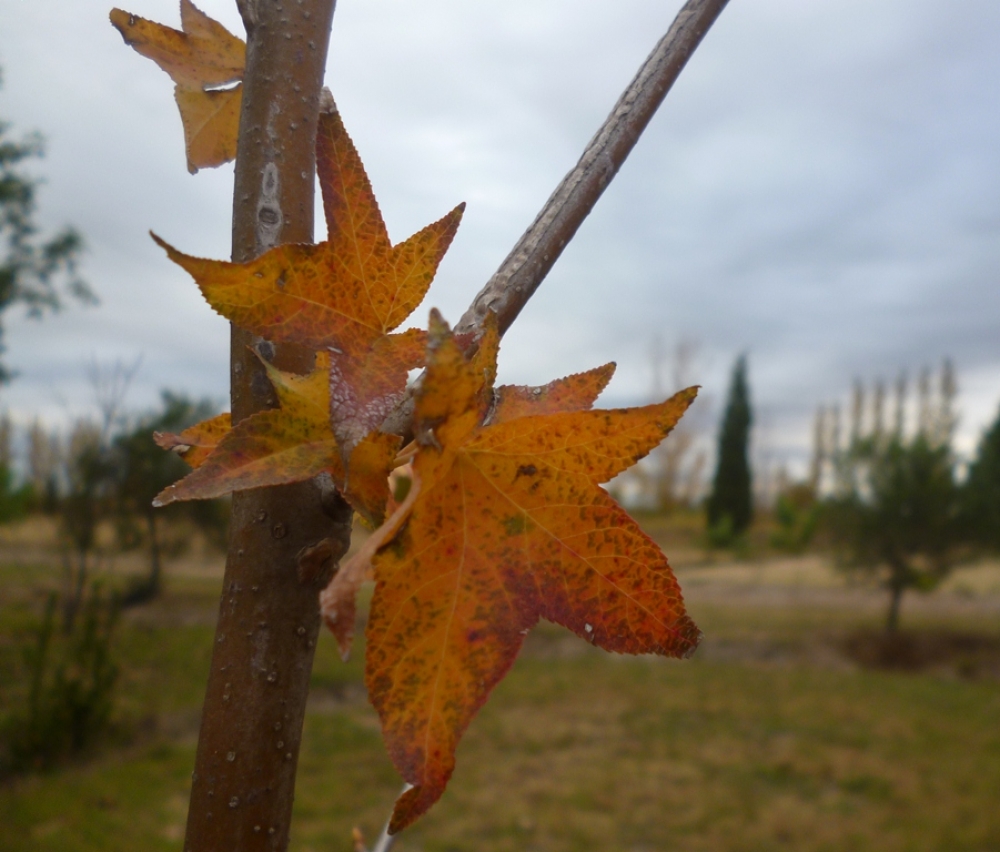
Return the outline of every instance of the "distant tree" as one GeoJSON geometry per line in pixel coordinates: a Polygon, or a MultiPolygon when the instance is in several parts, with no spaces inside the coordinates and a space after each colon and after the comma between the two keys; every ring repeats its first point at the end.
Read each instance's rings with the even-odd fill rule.
{"type": "MultiPolygon", "coordinates": [[[[692,414],[690,410],[671,433],[671,441],[663,443],[650,452],[647,479],[650,492],[657,509],[668,513],[680,507],[689,507],[694,503],[700,490],[705,453],[696,449],[697,432],[692,423],[692,414]]],[[[659,400],[669,391],[675,391],[693,384],[691,370],[698,346],[690,340],[680,340],[669,357],[661,349],[660,338],[655,336],[651,349],[653,376],[651,399],[659,400]],[[669,377],[664,375],[669,364],[669,377]]],[[[639,467],[640,476],[646,471],[639,467]]]]}
{"type": "Polygon", "coordinates": [[[753,517],[752,492],[752,479],[748,456],[748,449],[752,416],[747,379],[747,359],[742,354],[735,363],[727,402],[719,434],[717,464],[707,505],[707,515],[710,534],[715,541],[726,543],[746,530],[753,517]]]}
{"type": "Polygon", "coordinates": [[[978,446],[975,460],[970,467],[963,491],[963,512],[971,538],[979,544],[1000,551],[1000,413],[997,418],[982,438],[978,446]]]}
{"type": "Polygon", "coordinates": [[[94,421],[82,419],[74,424],[64,453],[63,486],[57,505],[63,551],[65,590],[62,597],[65,633],[72,632],[77,613],[82,603],[97,552],[97,530],[102,519],[108,515],[113,470],[105,432],[94,421]]]}
{"type": "Polygon", "coordinates": [[[63,597],[65,631],[72,632],[74,619],[81,605],[93,562],[100,555],[97,532],[101,522],[111,517],[114,502],[117,461],[112,451],[113,440],[123,427],[123,402],[139,363],[127,366],[119,362],[104,368],[95,362],[89,367],[89,377],[99,418],[86,417],[77,420],[72,427],[65,450],[61,453],[62,469],[59,476],[61,488],[56,508],[60,523],[67,591],[63,597]]]}
{"type": "Polygon", "coordinates": [[[58,436],[52,433],[36,418],[28,430],[27,465],[28,484],[32,494],[32,509],[51,515],[57,513],[59,498],[59,474],[62,456],[61,443],[58,436]]]}
{"type": "MultiPolygon", "coordinates": [[[[164,519],[164,509],[154,509],[152,501],[160,491],[185,475],[190,470],[174,453],[166,452],[153,442],[153,431],[177,432],[215,413],[215,406],[209,401],[193,402],[185,396],[163,391],[161,409],[139,418],[113,440],[112,452],[115,470],[115,488],[120,530],[127,530],[132,519],[140,519],[145,528],[143,538],[149,550],[149,574],[127,591],[123,602],[127,605],[141,603],[157,596],[161,590],[163,545],[160,524],[164,519]]],[[[168,507],[175,514],[186,514],[201,527],[214,529],[224,524],[224,518],[217,501],[201,501],[168,507]]]]}
{"type": "Polygon", "coordinates": [[[890,597],[886,621],[887,632],[897,631],[902,597],[906,590],[931,591],[949,574],[961,555],[963,540],[960,512],[960,493],[955,474],[955,461],[951,443],[955,422],[952,407],[956,387],[950,365],[945,363],[936,400],[931,390],[929,374],[925,372],[919,384],[918,421],[914,434],[905,434],[906,382],[901,379],[897,384],[895,426],[886,432],[876,414],[870,429],[852,428],[852,438],[836,458],[838,491],[828,504],[831,529],[844,557],[843,569],[864,572],[879,577],[890,597]]]}
{"type": "Polygon", "coordinates": [[[9,416],[5,413],[0,416],[0,523],[5,523],[19,518],[25,514],[31,501],[31,489],[29,485],[16,482],[13,467],[12,437],[13,427],[9,416]]]}
{"type": "Polygon", "coordinates": [[[770,538],[771,545],[781,551],[796,554],[804,552],[811,542],[818,528],[821,512],[815,489],[808,483],[793,483],[780,488],[774,507],[774,517],[776,527],[770,538]]]}
{"type": "MultiPolygon", "coordinates": [[[[38,181],[18,171],[15,167],[24,160],[44,155],[41,137],[36,134],[14,142],[8,137],[9,125],[0,120],[0,318],[8,308],[20,303],[27,307],[29,316],[39,316],[46,310],[56,310],[60,304],[60,286],[73,296],[87,302],[94,302],[93,294],[77,274],[76,263],[82,248],[82,238],[74,228],[66,228],[47,240],[39,239],[39,231],[34,219],[38,181]]],[[[0,383],[8,381],[12,375],[0,360],[0,383]]],[[[0,357],[5,350],[2,341],[3,327],[0,323],[0,357]]]]}

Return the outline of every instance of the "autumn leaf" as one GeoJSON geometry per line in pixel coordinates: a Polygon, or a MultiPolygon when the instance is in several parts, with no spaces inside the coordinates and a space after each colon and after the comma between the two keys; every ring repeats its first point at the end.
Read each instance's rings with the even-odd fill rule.
{"type": "Polygon", "coordinates": [[[198,468],[216,447],[220,441],[232,428],[232,416],[227,412],[214,417],[190,427],[178,434],[154,432],[153,437],[159,447],[174,452],[193,468],[198,468]]]}
{"type": "Polygon", "coordinates": [[[235,159],[241,108],[241,87],[212,91],[186,89],[179,86],[175,88],[175,98],[181,114],[184,131],[189,173],[195,174],[200,168],[214,168],[235,159]]]}
{"type": "Polygon", "coordinates": [[[194,174],[200,168],[218,166],[235,158],[239,123],[246,46],[242,40],[228,32],[223,26],[199,10],[188,0],[180,0],[182,32],[117,9],[111,10],[110,19],[127,44],[143,55],[154,60],[175,82],[175,97],[183,122],[189,171],[194,174]]]}
{"type": "Polygon", "coordinates": [[[527,416],[589,409],[612,378],[615,370],[614,362],[580,374],[575,374],[540,387],[506,386],[497,387],[495,408],[490,420],[492,424],[527,416]]]}
{"type": "Polygon", "coordinates": [[[440,797],[453,770],[456,746],[467,725],[513,662],[530,628],[542,617],[562,625],[599,647],[616,652],[686,656],[694,651],[701,634],[685,612],[680,590],[665,556],[600,486],[642,458],[665,437],[697,394],[693,387],[658,405],[605,411],[587,410],[610,376],[610,365],[540,389],[505,389],[490,421],[498,337],[493,322],[473,357],[467,360],[440,317],[432,313],[427,371],[416,397],[415,432],[420,448],[412,468],[421,488],[405,518],[390,519],[400,530],[373,558],[376,585],[367,632],[366,680],[371,700],[379,713],[389,754],[406,781],[414,786],[398,799],[390,824],[394,833],[412,822],[440,797]]]}
{"type": "Polygon", "coordinates": [[[393,247],[360,158],[337,112],[321,112],[317,136],[317,164],[330,238],[319,245],[282,245],[243,265],[191,257],[178,251],[153,235],[170,257],[193,276],[211,306],[235,324],[278,343],[289,342],[330,352],[329,418],[346,464],[357,445],[376,429],[403,398],[408,371],[423,364],[426,336],[419,330],[390,334],[419,305],[458,226],[464,205],[399,245],[393,247]]]}
{"type": "Polygon", "coordinates": [[[154,235],[169,257],[190,273],[213,308],[235,324],[276,343],[291,342],[318,350],[332,348],[349,359],[364,361],[376,340],[399,326],[421,302],[456,231],[464,208],[464,204],[400,244],[392,246],[364,169],[338,113],[321,113],[317,135],[317,162],[330,239],[317,245],[281,245],[245,264],[194,258],[178,251],[154,235]]]}
{"type": "Polygon", "coordinates": [[[352,506],[370,521],[377,524],[382,520],[388,495],[387,479],[401,439],[395,436],[373,432],[360,441],[346,465],[329,421],[329,359],[322,353],[318,356],[316,369],[304,376],[283,372],[264,362],[279,399],[279,408],[259,412],[243,420],[218,439],[217,444],[190,475],[165,489],[154,499],[154,505],[163,506],[175,501],[213,498],[239,490],[304,481],[325,472],[329,473],[352,506]]]}
{"type": "Polygon", "coordinates": [[[331,425],[345,453],[349,453],[363,437],[380,426],[404,397],[408,371],[424,364],[426,345],[426,333],[417,329],[412,329],[400,334],[385,335],[374,340],[370,350],[360,358],[337,352],[330,352],[330,413],[331,425]]]}

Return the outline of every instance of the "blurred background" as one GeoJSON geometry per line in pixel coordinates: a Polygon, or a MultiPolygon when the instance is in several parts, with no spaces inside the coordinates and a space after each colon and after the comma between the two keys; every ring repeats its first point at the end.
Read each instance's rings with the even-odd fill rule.
{"type": "MultiPolygon", "coordinates": [[[[1000,50],[1000,5],[975,0],[956,9],[927,1],[737,0],[720,16],[619,175],[507,336],[500,354],[500,382],[536,385],[613,360],[619,364],[603,406],[650,403],[693,383],[703,388],[685,420],[653,455],[608,486],[667,552],[706,640],[691,663],[611,658],[545,625],[469,732],[450,791],[431,815],[400,840],[399,849],[1000,849],[1000,561],[1000,287],[1000,50]]],[[[100,3],[0,0],[0,367],[0,825],[0,850],[179,848],[226,535],[226,504],[204,503],[151,513],[150,498],[185,469],[148,439],[154,429],[173,431],[228,407],[228,328],[148,237],[149,228],[191,255],[229,256],[232,165],[187,175],[181,127],[167,75],[123,45],[100,3]]],[[[648,0],[511,0],[504,4],[339,0],[326,79],[365,162],[393,240],[400,241],[465,199],[469,209],[426,301],[455,323],[574,161],[681,4],[648,0]]],[[[364,697],[360,663],[340,664],[329,641],[320,648],[303,753],[292,849],[349,849],[351,826],[376,834],[398,788],[364,697]]],[[[176,0],[144,0],[127,11],[178,27],[176,0]]],[[[242,36],[232,0],[201,0],[199,7],[242,36]]]]}

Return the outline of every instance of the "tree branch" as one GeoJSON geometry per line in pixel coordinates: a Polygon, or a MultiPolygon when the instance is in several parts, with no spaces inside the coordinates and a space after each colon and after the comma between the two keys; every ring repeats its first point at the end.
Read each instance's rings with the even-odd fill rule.
{"type": "MultiPolygon", "coordinates": [[[[726,6],[729,0],[688,0],[678,13],[668,31],[644,63],[582,155],[576,166],[566,175],[530,226],[495,273],[476,297],[455,328],[456,332],[477,334],[487,313],[492,310],[497,316],[501,335],[507,330],[539,286],[622,165],[705,34],[726,6]]],[[[412,434],[414,399],[411,391],[380,427],[385,432],[407,436],[412,434]]]]}
{"type": "Polygon", "coordinates": [[[703,37],[727,4],[728,0],[688,0],[676,16],[670,28],[644,63],[600,129],[590,142],[576,166],[567,174],[533,222],[457,324],[455,332],[477,331],[487,312],[492,310],[497,316],[501,335],[507,330],[541,283],[622,165],[703,37]]]}

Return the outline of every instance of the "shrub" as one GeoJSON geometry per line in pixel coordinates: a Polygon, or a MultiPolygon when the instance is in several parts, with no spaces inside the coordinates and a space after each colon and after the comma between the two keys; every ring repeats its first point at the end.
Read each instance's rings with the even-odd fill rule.
{"type": "Polygon", "coordinates": [[[49,768],[66,756],[80,753],[95,743],[109,728],[113,707],[113,691],[118,675],[118,667],[112,657],[112,639],[118,616],[118,603],[114,597],[103,594],[99,585],[93,584],[71,632],[61,636],[56,630],[57,594],[50,594],[41,621],[34,632],[33,641],[23,650],[30,686],[25,705],[9,716],[0,732],[0,772],[6,774],[49,768]]]}

